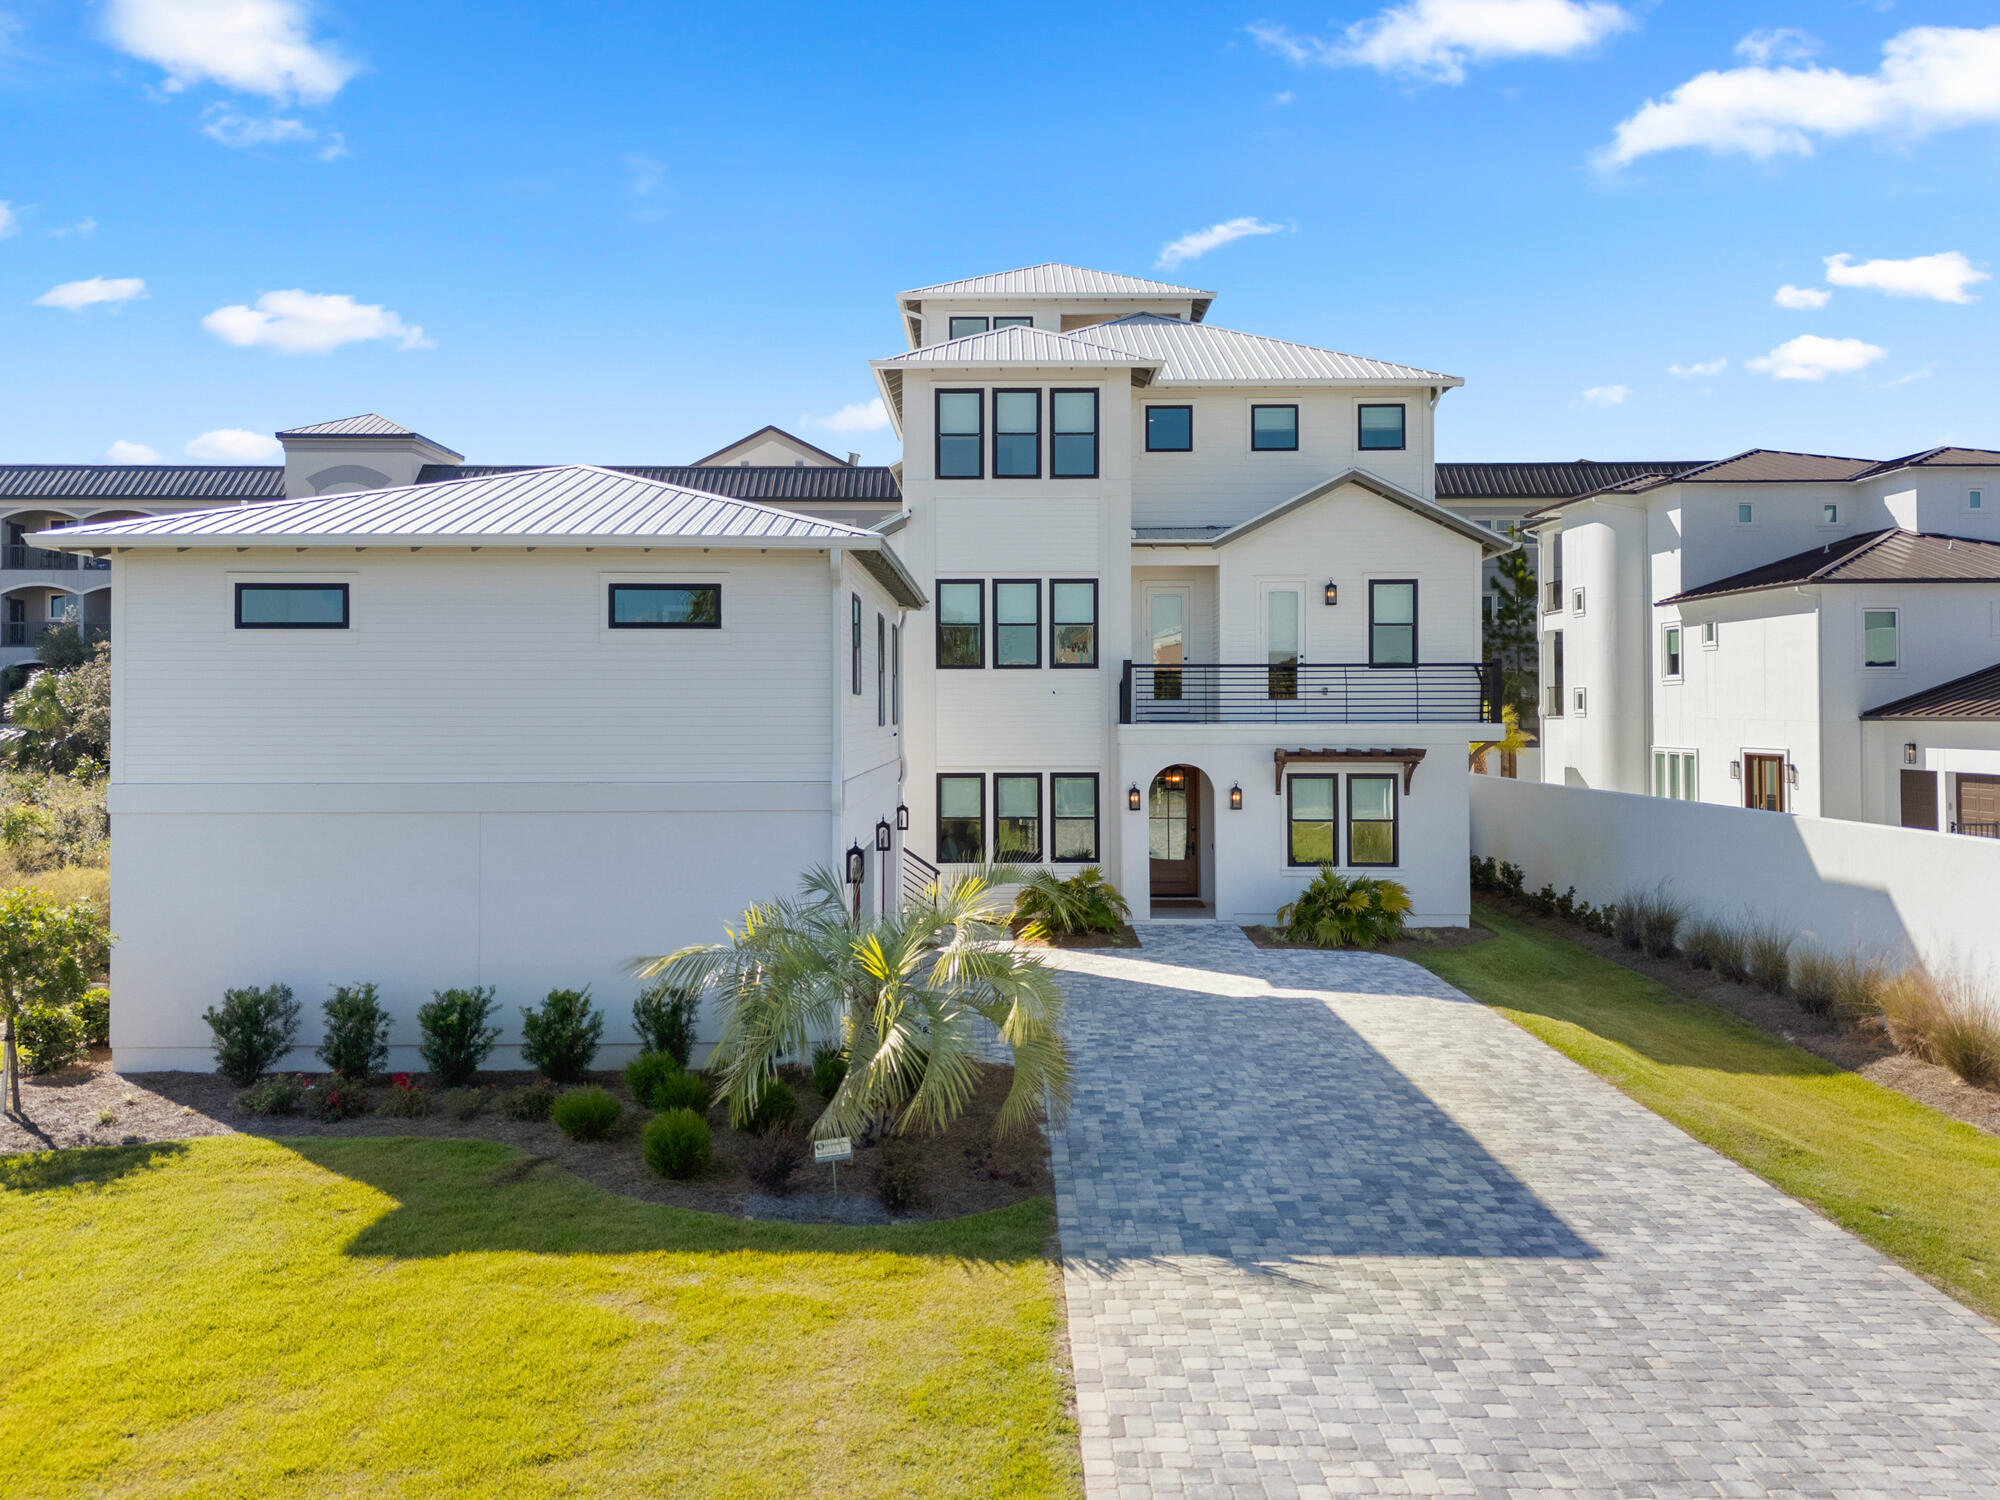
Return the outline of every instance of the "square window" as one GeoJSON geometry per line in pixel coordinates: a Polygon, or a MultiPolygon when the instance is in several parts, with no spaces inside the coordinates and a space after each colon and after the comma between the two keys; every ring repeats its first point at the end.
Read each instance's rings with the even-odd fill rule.
{"type": "Polygon", "coordinates": [[[1098,585],[1096,580],[1052,580],[1050,586],[1052,634],[1051,643],[1051,665],[1058,668],[1094,668],[1098,665],[1097,634],[1098,585]]]}
{"type": "Polygon", "coordinates": [[[1864,650],[1864,665],[1871,667],[1894,667],[1898,665],[1898,614],[1894,609],[1863,610],[1864,650]]]}
{"type": "Polygon", "coordinates": [[[1362,451],[1381,450],[1399,450],[1405,448],[1405,407],[1401,404],[1365,404],[1358,407],[1358,446],[1362,451]]]}
{"type": "Polygon", "coordinates": [[[983,478],[983,391],[941,390],[936,393],[936,474],[939,479],[983,478]]]}
{"type": "Polygon", "coordinates": [[[1174,406],[1147,406],[1146,411],[1146,452],[1186,452],[1192,450],[1192,407],[1188,405],[1174,406]]]}
{"type": "Polygon", "coordinates": [[[1032,668],[1040,666],[1040,626],[1041,586],[1039,580],[996,580],[993,585],[995,618],[995,666],[1001,668],[1032,668]]]}
{"type": "Polygon", "coordinates": [[[948,338],[956,339],[982,333],[987,331],[988,323],[985,316],[951,316],[948,325],[948,338]]]}
{"type": "Polygon", "coordinates": [[[1098,799],[1099,777],[1094,774],[1053,774],[1050,778],[1053,827],[1052,859],[1057,862],[1089,863],[1098,860],[1098,799]]]}
{"type": "Polygon", "coordinates": [[[984,584],[977,580],[941,581],[937,584],[938,614],[937,662],[941,669],[980,668],[984,666],[984,584]]]}
{"type": "Polygon", "coordinates": [[[1398,862],[1397,783],[1394,775],[1349,775],[1348,780],[1348,865],[1353,866],[1393,866],[1398,862]]]}
{"type": "Polygon", "coordinates": [[[1040,477],[1040,434],[1041,394],[1039,390],[996,390],[994,396],[993,477],[1040,477]]]}
{"type": "Polygon", "coordinates": [[[235,627],[241,629],[349,629],[349,590],[347,584],[306,583],[240,584],[235,585],[235,627]]]}
{"type": "Polygon", "coordinates": [[[1051,476],[1057,478],[1093,478],[1098,476],[1098,393],[1094,390],[1051,390],[1050,395],[1051,431],[1051,476]]]}
{"type": "Polygon", "coordinates": [[[976,864],[984,862],[984,777],[978,774],[937,776],[938,810],[936,854],[938,864],[976,864]]]}
{"type": "Polygon", "coordinates": [[[1379,580],[1370,582],[1370,665],[1414,665],[1417,661],[1417,582],[1410,580],[1379,580]]]}
{"type": "Polygon", "coordinates": [[[995,859],[1000,862],[1039,863],[1041,858],[1041,779],[1039,775],[996,775],[994,779],[995,803],[995,859]]]}
{"type": "Polygon", "coordinates": [[[1253,405],[1251,409],[1251,446],[1253,451],[1296,451],[1298,447],[1298,407],[1294,405],[1253,405]]]}
{"type": "Polygon", "coordinates": [[[1754,523],[1754,506],[1749,503],[1739,503],[1737,507],[1737,524],[1748,525],[1754,523]]]}
{"type": "Polygon", "coordinates": [[[1287,864],[1294,866],[1332,865],[1337,862],[1335,825],[1336,817],[1336,777],[1329,775],[1294,775],[1288,778],[1288,833],[1287,864]]]}
{"type": "Polygon", "coordinates": [[[609,623],[610,628],[673,629],[720,629],[720,584],[688,585],[614,584],[609,586],[609,623]]]}
{"type": "Polygon", "coordinates": [[[1663,628],[1662,658],[1662,672],[1665,679],[1676,680],[1682,676],[1682,630],[1678,625],[1670,625],[1663,628]]]}
{"type": "Polygon", "coordinates": [[[1837,503],[1823,503],[1821,507],[1821,522],[1825,525],[1837,525],[1839,520],[1839,508],[1837,503]]]}

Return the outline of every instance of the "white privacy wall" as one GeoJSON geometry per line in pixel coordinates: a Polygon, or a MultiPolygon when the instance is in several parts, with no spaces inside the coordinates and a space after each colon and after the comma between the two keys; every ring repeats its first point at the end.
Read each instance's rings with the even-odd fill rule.
{"type": "Polygon", "coordinates": [[[1574,886],[1581,897],[1599,905],[1632,888],[1664,882],[1696,913],[1725,918],[1758,917],[1841,952],[1855,947],[1947,965],[1966,964],[2000,975],[2000,924],[1994,920],[2000,889],[2000,841],[1856,822],[1798,816],[1474,775],[1471,779],[1472,852],[1521,865],[1528,888],[1574,886]]]}

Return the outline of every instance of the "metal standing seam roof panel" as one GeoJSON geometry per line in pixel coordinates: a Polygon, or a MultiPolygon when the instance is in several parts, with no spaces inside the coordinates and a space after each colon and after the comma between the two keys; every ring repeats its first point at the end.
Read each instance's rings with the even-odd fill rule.
{"type": "Polygon", "coordinates": [[[1700,466],[1708,461],[1665,461],[1657,462],[1580,460],[1547,462],[1439,462],[1435,466],[1435,491],[1440,500],[1528,499],[1542,501],[1574,498],[1616,484],[1673,474],[1700,466]]]}
{"type": "Polygon", "coordinates": [[[1302,383],[1463,385],[1463,378],[1430,370],[1360,357],[1254,334],[1149,314],[1137,314],[1088,327],[1071,335],[1163,364],[1155,384],[1302,383]]]}
{"type": "Polygon", "coordinates": [[[1775,587],[1836,583],[1933,583],[2000,582],[2000,543],[1934,533],[1915,533],[1893,528],[1858,534],[1684,591],[1659,602],[1675,603],[1775,587]]]}
{"type": "Polygon", "coordinates": [[[0,500],[125,500],[277,498],[283,493],[283,469],[279,466],[218,465],[88,465],[20,464],[0,466],[0,500]]]}
{"type": "Polygon", "coordinates": [[[1948,719],[1991,720],[2000,719],[2000,664],[1996,664],[1863,712],[1861,719],[1948,719]]]}
{"type": "MultiPolygon", "coordinates": [[[[736,499],[779,505],[786,503],[873,503],[899,505],[903,496],[892,469],[884,466],[841,466],[795,466],[599,465],[612,472],[736,499]]],[[[432,465],[422,466],[416,482],[420,485],[546,469],[556,465],[432,465]]]]}
{"type": "MultiPolygon", "coordinates": [[[[872,362],[878,368],[963,364],[998,363],[1062,366],[1071,365],[1147,366],[1159,363],[1157,359],[1126,352],[1076,333],[1066,334],[1024,326],[1013,326],[940,342],[872,362]]],[[[1091,334],[1104,325],[1092,325],[1091,334]]]]}
{"type": "Polygon", "coordinates": [[[276,435],[281,438],[299,436],[419,436],[414,431],[377,414],[367,413],[341,419],[337,419],[284,430],[276,435]]]}
{"type": "Polygon", "coordinates": [[[1213,299],[1215,292],[1158,281],[1087,269],[1055,261],[1012,270],[967,278],[900,292],[898,298],[1083,296],[1178,298],[1213,299]]]}

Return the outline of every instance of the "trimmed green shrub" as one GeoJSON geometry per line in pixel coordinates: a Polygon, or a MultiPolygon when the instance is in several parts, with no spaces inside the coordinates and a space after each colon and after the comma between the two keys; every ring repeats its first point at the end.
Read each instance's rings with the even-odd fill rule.
{"type": "Polygon", "coordinates": [[[496,1007],[494,987],[474,987],[436,991],[432,1000],[420,1008],[418,1017],[421,1033],[419,1052],[438,1086],[451,1089],[466,1084],[486,1061],[501,1030],[488,1024],[496,1007]]]}
{"type": "Polygon", "coordinates": [[[406,1073],[395,1074],[380,1107],[380,1114],[399,1118],[428,1118],[433,1112],[433,1097],[431,1091],[406,1073]]]}
{"type": "Polygon", "coordinates": [[[110,991],[102,986],[87,990],[76,1005],[76,1014],[84,1032],[86,1044],[93,1047],[109,1046],[110,1006],[110,991]]]}
{"type": "Polygon", "coordinates": [[[297,1110],[304,1095],[304,1089],[295,1078],[285,1075],[271,1075],[261,1079],[241,1092],[236,1099],[237,1108],[248,1115],[289,1116],[297,1110]]]}
{"type": "Polygon", "coordinates": [[[444,1112],[452,1119],[463,1121],[473,1119],[484,1112],[492,1091],[484,1088],[464,1087],[450,1090],[441,1101],[444,1112]]]}
{"type": "Polygon", "coordinates": [[[709,1165],[712,1154],[712,1141],[709,1126],[704,1118],[690,1109],[675,1108],[656,1115],[646,1126],[643,1135],[643,1158],[655,1172],[670,1178],[687,1179],[697,1176],[709,1165]]]}
{"type": "Polygon", "coordinates": [[[633,1024],[645,1051],[664,1054],[672,1058],[680,1067],[685,1068],[691,1055],[700,1008],[700,998],[697,992],[675,988],[662,979],[646,986],[633,1004],[633,1024]]]}
{"type": "Polygon", "coordinates": [[[757,1187],[770,1195],[781,1196],[790,1190],[793,1176],[808,1158],[804,1140],[796,1130],[785,1128],[773,1131],[748,1143],[742,1157],[746,1174],[757,1187]]]}
{"type": "Polygon", "coordinates": [[[588,987],[581,991],[551,990],[540,1009],[522,1008],[523,1027],[522,1055],[529,1065],[556,1083],[578,1083],[587,1075],[601,1039],[603,1016],[590,1007],[588,987]]]}
{"type": "Polygon", "coordinates": [[[504,1116],[512,1120],[530,1122],[548,1121],[559,1092],[554,1085],[543,1078],[508,1091],[501,1098],[501,1108],[504,1116]]]}
{"type": "Polygon", "coordinates": [[[651,1108],[658,1110],[686,1108],[705,1114],[711,1104],[712,1090],[709,1080],[702,1074],[691,1071],[681,1071],[660,1081],[655,1087],[651,1108]]]}
{"type": "Polygon", "coordinates": [[[261,988],[253,987],[225,990],[222,1006],[205,1009],[203,1017],[213,1032],[212,1045],[218,1071],[235,1083],[248,1087],[294,1046],[300,1013],[289,985],[275,984],[261,988]]]}
{"type": "Polygon", "coordinates": [[[371,1099],[363,1081],[345,1078],[335,1074],[328,1077],[307,1093],[308,1110],[314,1119],[328,1123],[341,1121],[368,1113],[371,1107],[371,1099]]]}
{"type": "Polygon", "coordinates": [[[731,1123],[740,1131],[760,1136],[792,1123],[797,1113],[797,1099],[793,1091],[779,1079],[766,1079],[754,1106],[746,1111],[732,1100],[731,1123]]]}
{"type": "Polygon", "coordinates": [[[672,1079],[682,1075],[683,1067],[669,1054],[657,1051],[645,1051],[628,1063],[624,1073],[626,1084],[641,1107],[653,1110],[670,1107],[655,1100],[655,1091],[672,1079]]]}
{"type": "Polygon", "coordinates": [[[85,1030],[76,1012],[68,1006],[42,1003],[24,1007],[16,1024],[15,1036],[25,1070],[31,1074],[54,1071],[79,1060],[85,1052],[85,1030]]]}
{"type": "Polygon", "coordinates": [[[1768,924],[1751,926],[1745,936],[1748,977],[1760,987],[1773,994],[1785,994],[1790,986],[1790,938],[1781,930],[1768,924]]]}
{"type": "Polygon", "coordinates": [[[1370,876],[1344,877],[1324,865],[1297,900],[1279,908],[1277,916],[1287,940],[1327,947],[1364,947],[1398,940],[1405,936],[1404,919],[1412,904],[1407,888],[1398,882],[1370,876]]]}
{"type": "Polygon", "coordinates": [[[928,1199],[920,1160],[916,1153],[906,1146],[898,1145],[883,1152],[874,1166],[873,1181],[878,1199],[889,1213],[898,1215],[908,1213],[922,1206],[928,1199]]]}
{"type": "Polygon", "coordinates": [[[324,1003],[325,1032],[315,1054],[326,1067],[346,1080],[365,1082],[368,1077],[386,1068],[391,1018],[379,1002],[377,987],[372,982],[336,987],[332,996],[324,1003]]]}
{"type": "Polygon", "coordinates": [[[847,1058],[842,1050],[828,1046],[821,1046],[815,1050],[812,1067],[813,1088],[823,1101],[830,1101],[844,1079],[848,1068],[847,1058]]]}
{"type": "Polygon", "coordinates": [[[622,1104],[604,1088],[593,1085],[566,1092],[554,1102],[551,1113],[552,1122],[573,1140],[588,1142],[606,1140],[622,1114],[622,1104]]]}
{"type": "Polygon", "coordinates": [[[1017,894],[1012,918],[1037,923],[1043,931],[1055,934],[1086,932],[1117,933],[1122,921],[1130,916],[1129,903],[1093,864],[1066,880],[1045,869],[1036,869],[1026,877],[1017,894]]]}

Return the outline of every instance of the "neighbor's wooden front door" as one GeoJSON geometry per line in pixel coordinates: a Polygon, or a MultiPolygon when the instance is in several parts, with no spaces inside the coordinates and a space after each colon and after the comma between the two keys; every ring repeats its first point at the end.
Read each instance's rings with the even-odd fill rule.
{"type": "Polygon", "coordinates": [[[1745,807],[1782,812],[1785,806],[1784,771],[1785,763],[1783,755],[1767,754],[1746,754],[1743,759],[1743,780],[1745,807]]]}
{"type": "Polygon", "coordinates": [[[2000,777],[1962,773],[1957,776],[1958,816],[1956,820],[1959,832],[2000,839],[2000,777]]]}
{"type": "Polygon", "coordinates": [[[1169,767],[1153,780],[1149,801],[1150,892],[1155,897],[1200,897],[1199,830],[1200,810],[1197,773],[1186,767],[1169,767]]]}

